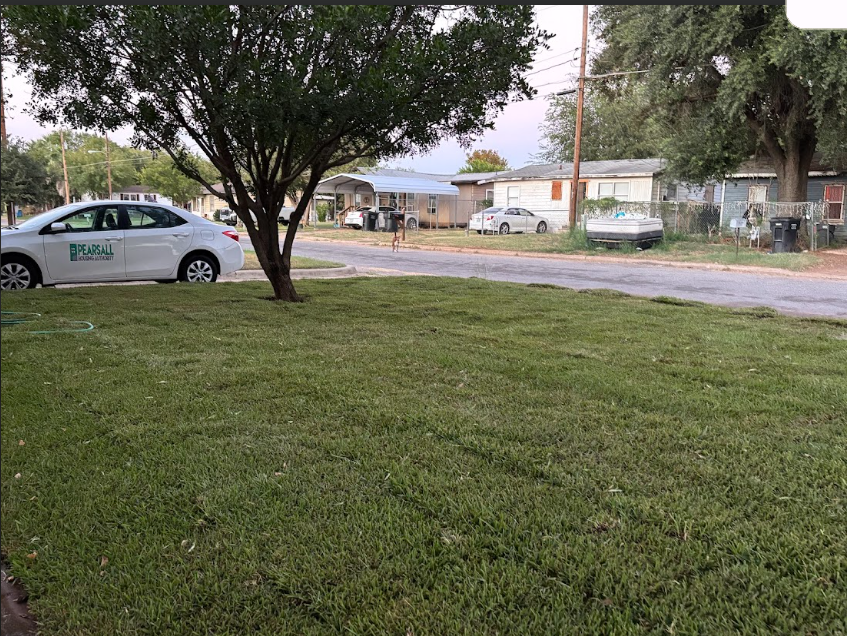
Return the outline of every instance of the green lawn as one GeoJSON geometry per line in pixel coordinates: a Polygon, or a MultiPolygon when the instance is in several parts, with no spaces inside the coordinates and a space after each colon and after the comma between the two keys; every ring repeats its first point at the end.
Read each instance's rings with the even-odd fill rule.
{"type": "MultiPolygon", "coordinates": [[[[632,249],[612,249],[602,246],[588,245],[584,233],[578,232],[572,234],[565,232],[543,234],[479,235],[472,231],[467,237],[464,230],[441,229],[407,232],[406,244],[412,246],[463,248],[482,250],[504,250],[516,252],[626,257],[635,260],[656,260],[709,263],[729,265],[768,267],[793,270],[803,270],[820,264],[822,259],[811,253],[768,254],[768,248],[750,249],[743,242],[737,256],[734,242],[728,239],[724,242],[711,242],[678,236],[669,236],[667,240],[650,249],[639,251],[632,249]]],[[[390,245],[393,234],[355,231],[350,229],[318,228],[302,235],[308,237],[335,240],[351,240],[367,244],[390,245]]]]}
{"type": "MultiPolygon", "coordinates": [[[[307,257],[295,256],[291,256],[291,265],[292,269],[324,269],[345,267],[340,263],[307,257]]],[[[256,256],[255,251],[249,250],[244,250],[245,262],[242,269],[256,270],[260,270],[261,266],[256,256]]]]}
{"type": "Polygon", "coordinates": [[[3,311],[40,312],[39,328],[88,319],[93,332],[41,336],[24,333],[29,324],[2,327],[2,547],[47,635],[178,634],[643,634],[835,634],[847,631],[847,322],[784,318],[769,310],[732,310],[689,303],[483,281],[414,277],[298,282],[308,301],[294,306],[272,303],[267,283],[42,289],[2,295],[3,311]]]}

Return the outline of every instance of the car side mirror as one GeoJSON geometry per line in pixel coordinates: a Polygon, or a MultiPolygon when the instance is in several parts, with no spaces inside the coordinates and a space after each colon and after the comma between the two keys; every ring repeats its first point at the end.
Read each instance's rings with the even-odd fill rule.
{"type": "Polygon", "coordinates": [[[50,226],[50,233],[57,233],[66,232],[67,230],[65,223],[61,222],[53,222],[50,226]]]}

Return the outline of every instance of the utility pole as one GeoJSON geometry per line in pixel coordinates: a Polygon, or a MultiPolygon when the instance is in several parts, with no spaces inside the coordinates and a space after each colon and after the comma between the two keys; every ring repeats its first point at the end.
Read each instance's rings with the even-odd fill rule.
{"type": "Polygon", "coordinates": [[[109,148],[109,144],[108,137],[106,132],[104,132],[105,142],[105,151],[106,159],[107,175],[108,187],[109,199],[111,200],[113,195],[112,190],[111,168],[110,159],[109,148]]]}
{"type": "Polygon", "coordinates": [[[61,145],[62,161],[64,179],[65,205],[70,204],[69,184],[66,160],[64,138],[62,129],[60,129],[60,141],[61,145]]]}
{"type": "Polygon", "coordinates": [[[578,193],[579,183],[580,151],[582,127],[584,94],[588,22],[588,5],[583,5],[583,22],[582,45],[580,55],[580,69],[578,83],[578,89],[576,123],[573,174],[570,197],[569,226],[572,231],[575,227],[577,216],[578,193]]]}

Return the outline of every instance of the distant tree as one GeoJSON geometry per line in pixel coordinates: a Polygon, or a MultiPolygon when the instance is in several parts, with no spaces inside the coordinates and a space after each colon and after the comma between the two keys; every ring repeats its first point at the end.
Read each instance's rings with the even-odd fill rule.
{"type": "MultiPolygon", "coordinates": [[[[589,85],[586,89],[584,104],[580,154],[581,160],[605,160],[660,157],[663,136],[651,118],[651,110],[642,89],[639,85],[622,87],[617,95],[610,95],[589,85]]],[[[540,151],[534,156],[538,160],[546,163],[567,162],[573,161],[576,127],[576,94],[552,97],[541,130],[540,151]]]]}
{"type": "MultiPolygon", "coordinates": [[[[105,137],[76,131],[66,131],[64,135],[69,184],[72,197],[80,198],[84,195],[102,198],[108,195],[107,173],[105,147],[105,137]]],[[[149,159],[150,153],[121,145],[109,140],[109,154],[113,191],[117,191],[125,187],[139,183],[140,170],[145,161],[149,159]]],[[[59,132],[52,132],[30,143],[28,153],[41,162],[54,184],[62,184],[64,180],[59,132]]]]}
{"type": "Polygon", "coordinates": [[[847,31],[800,31],[788,22],[783,5],[600,5],[592,14],[593,29],[603,46],[592,65],[593,74],[634,70],[647,72],[633,77],[643,83],[649,104],[666,135],[663,146],[669,174],[698,184],[731,173],[754,152],[768,156],[773,163],[779,182],[780,201],[800,201],[806,199],[809,166],[817,148],[833,163],[847,164],[847,31]]]}
{"type": "Polygon", "coordinates": [[[463,167],[459,169],[458,173],[472,173],[493,172],[509,170],[507,161],[494,150],[478,149],[470,153],[466,158],[466,163],[463,167]]]}
{"type": "Polygon", "coordinates": [[[18,140],[10,140],[8,146],[0,148],[0,197],[4,206],[13,203],[20,205],[41,205],[54,202],[57,196],[57,192],[50,182],[47,172],[42,164],[25,152],[25,146],[18,140]]]}
{"type": "Polygon", "coordinates": [[[535,94],[524,77],[536,51],[550,36],[534,26],[533,6],[479,5],[338,5],[157,5],[87,6],[10,6],[4,9],[18,67],[30,77],[36,113],[43,122],[62,118],[82,128],[111,129],[130,124],[137,132],[137,143],[167,151],[182,172],[206,186],[212,185],[187,162],[183,139],[190,139],[222,174],[226,201],[242,220],[278,299],[299,300],[290,278],[290,255],[297,228],[320,178],[328,171],[360,157],[382,158],[431,149],[447,136],[465,143],[487,128],[508,102],[535,94]],[[280,250],[277,216],[293,183],[308,175],[280,250]]]}
{"type": "MultiPolygon", "coordinates": [[[[199,181],[190,178],[180,171],[170,156],[165,155],[146,163],[139,175],[139,183],[150,187],[160,194],[172,199],[174,203],[180,205],[184,204],[202,193],[203,187],[199,181]]],[[[208,182],[220,182],[220,177],[210,162],[197,158],[197,169],[208,182]]]]}

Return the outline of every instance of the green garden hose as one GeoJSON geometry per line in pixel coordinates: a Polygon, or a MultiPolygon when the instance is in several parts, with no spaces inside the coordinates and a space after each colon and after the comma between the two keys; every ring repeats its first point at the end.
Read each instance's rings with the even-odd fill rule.
{"type": "MultiPolygon", "coordinates": [[[[8,326],[22,324],[32,322],[41,317],[41,313],[27,312],[22,312],[2,311],[2,326],[8,326]],[[26,318],[23,316],[34,316],[37,318],[26,318]]],[[[84,325],[86,327],[69,329],[41,330],[31,330],[26,333],[37,334],[72,333],[90,331],[94,329],[94,325],[86,321],[68,321],[73,325],[84,325]]]]}

